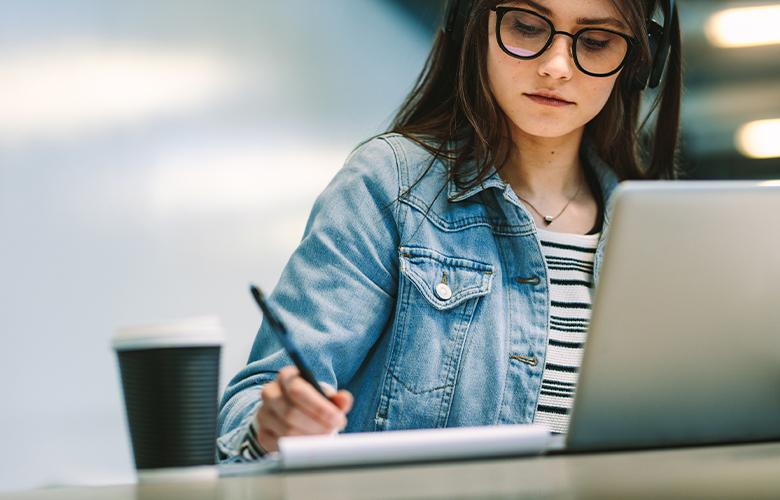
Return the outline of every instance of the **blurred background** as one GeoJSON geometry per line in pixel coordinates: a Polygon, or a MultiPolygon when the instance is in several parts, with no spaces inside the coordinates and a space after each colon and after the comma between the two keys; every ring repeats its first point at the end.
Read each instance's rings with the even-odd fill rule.
{"type": "MultiPolygon", "coordinates": [[[[0,330],[3,342],[0,352],[1,438],[0,491],[59,485],[130,482],[134,477],[116,361],[109,340],[117,327],[208,314],[219,314],[227,331],[221,386],[244,364],[260,318],[246,288],[250,280],[270,291],[301,236],[311,204],[358,142],[387,128],[393,114],[412,85],[428,53],[444,2],[432,0],[330,0],[305,3],[273,0],[166,0],[159,2],[125,2],[114,0],[0,0],[0,330]]],[[[685,38],[686,90],[683,105],[682,160],[690,178],[770,179],[780,175],[780,3],[703,0],[679,1],[685,38]]]]}

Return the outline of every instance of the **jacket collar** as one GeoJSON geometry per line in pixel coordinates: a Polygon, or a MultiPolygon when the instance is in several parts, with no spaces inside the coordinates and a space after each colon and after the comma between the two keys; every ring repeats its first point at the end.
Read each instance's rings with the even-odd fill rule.
{"type": "Polygon", "coordinates": [[[474,196],[486,189],[491,188],[498,188],[502,190],[506,189],[506,183],[500,177],[494,167],[491,167],[491,173],[480,183],[464,191],[460,191],[457,187],[454,180],[451,177],[448,181],[448,200],[451,202],[459,202],[465,200],[474,196]]]}
{"type": "MultiPolygon", "coordinates": [[[[592,142],[586,136],[583,141],[583,150],[588,163],[595,173],[601,188],[605,204],[607,208],[606,212],[609,213],[609,203],[611,196],[620,181],[610,166],[600,158],[592,142]]],[[[489,188],[497,188],[505,191],[509,186],[500,177],[494,167],[491,167],[490,174],[480,183],[464,191],[460,191],[451,177],[448,181],[448,200],[451,202],[459,202],[472,197],[489,188]]]]}

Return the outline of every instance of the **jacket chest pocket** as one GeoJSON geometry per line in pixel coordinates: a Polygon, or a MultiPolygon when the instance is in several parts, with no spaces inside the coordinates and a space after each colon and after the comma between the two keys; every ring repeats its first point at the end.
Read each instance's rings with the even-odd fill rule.
{"type": "Polygon", "coordinates": [[[390,371],[407,391],[417,394],[433,391],[454,385],[463,350],[480,298],[490,292],[493,276],[493,266],[473,260],[446,256],[430,249],[412,247],[400,247],[400,268],[403,276],[399,284],[399,302],[396,320],[395,337],[390,363],[390,371]]]}

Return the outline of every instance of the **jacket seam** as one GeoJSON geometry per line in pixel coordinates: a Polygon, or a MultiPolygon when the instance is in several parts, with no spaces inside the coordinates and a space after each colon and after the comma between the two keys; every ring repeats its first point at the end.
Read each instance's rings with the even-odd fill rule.
{"type": "Polygon", "coordinates": [[[395,205],[394,214],[398,227],[399,236],[403,234],[405,222],[405,215],[400,206],[401,194],[404,182],[402,178],[401,167],[402,162],[406,166],[406,159],[404,154],[402,148],[397,148],[395,143],[389,140],[391,136],[383,136],[381,138],[389,147],[393,154],[394,163],[397,185],[398,186],[395,200],[393,200],[393,205],[395,205]]]}
{"type": "MultiPolygon", "coordinates": [[[[405,311],[401,306],[403,299],[402,281],[399,276],[396,287],[396,301],[395,310],[393,315],[395,319],[389,329],[388,358],[379,388],[379,394],[376,407],[372,412],[374,416],[374,430],[386,430],[392,397],[392,383],[388,378],[388,374],[392,375],[392,366],[396,355],[395,351],[399,344],[397,331],[400,324],[404,321],[405,311]]],[[[401,158],[394,142],[390,140],[396,134],[388,134],[377,137],[389,147],[393,155],[393,160],[397,184],[397,191],[396,198],[393,202],[394,207],[393,211],[399,237],[399,244],[402,237],[405,223],[405,214],[399,202],[403,184],[401,165],[401,158]]],[[[398,259],[397,254],[393,259],[398,259]]]]}
{"type": "Polygon", "coordinates": [[[461,337],[454,347],[458,347],[457,354],[452,356],[451,361],[451,365],[448,371],[445,388],[441,403],[439,422],[446,426],[448,422],[452,407],[451,403],[455,392],[465,352],[465,346],[472,332],[472,325],[476,312],[479,307],[481,300],[479,296],[474,300],[470,312],[464,308],[463,319],[460,323],[462,331],[461,337]],[[468,315],[468,321],[464,321],[468,315]]]}

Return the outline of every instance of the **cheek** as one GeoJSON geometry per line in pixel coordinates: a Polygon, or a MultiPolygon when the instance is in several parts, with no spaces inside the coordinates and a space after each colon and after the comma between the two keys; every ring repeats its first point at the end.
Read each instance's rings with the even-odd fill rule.
{"type": "Polygon", "coordinates": [[[533,65],[513,59],[504,53],[493,39],[488,47],[487,74],[490,90],[502,109],[506,112],[518,106],[521,92],[527,89],[529,82],[533,82],[535,77],[533,65]]]}
{"type": "Polygon", "coordinates": [[[582,101],[587,102],[587,112],[591,117],[595,117],[603,108],[609,99],[617,80],[617,76],[606,78],[594,79],[584,90],[583,95],[589,96],[582,101]]]}
{"type": "Polygon", "coordinates": [[[488,47],[488,60],[487,69],[488,81],[491,91],[496,98],[500,99],[504,86],[502,82],[505,77],[502,72],[505,72],[505,65],[501,64],[501,54],[498,54],[496,50],[500,50],[495,43],[491,43],[488,47]]]}

